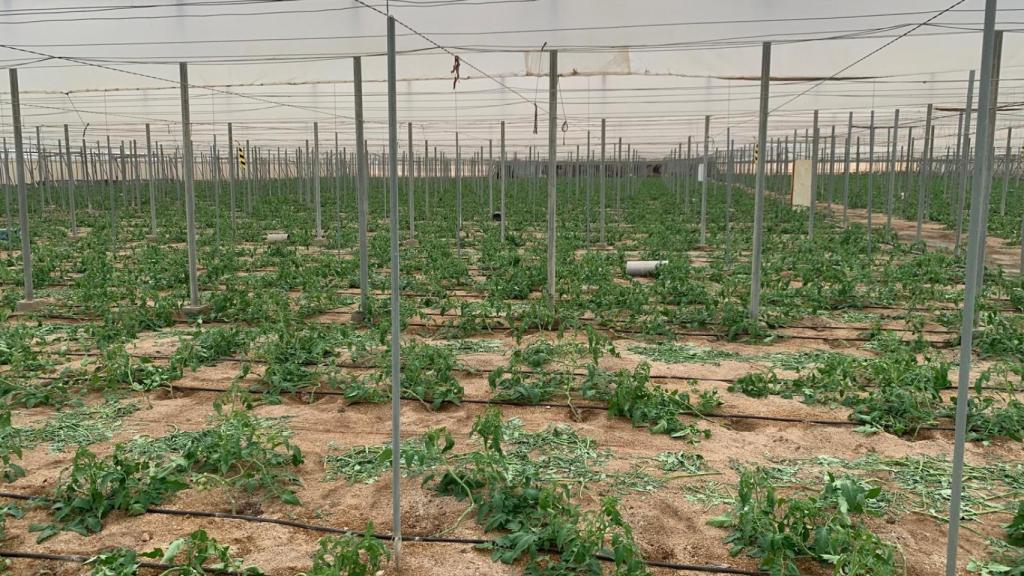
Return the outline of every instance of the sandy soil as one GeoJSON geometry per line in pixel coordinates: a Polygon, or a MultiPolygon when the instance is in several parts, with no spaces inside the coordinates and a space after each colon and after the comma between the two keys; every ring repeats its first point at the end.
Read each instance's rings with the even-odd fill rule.
{"type": "MultiPolygon", "coordinates": [[[[552,423],[568,424],[616,455],[609,466],[618,469],[665,451],[691,450],[702,454],[715,476],[675,479],[656,492],[623,495],[621,508],[645,556],[650,560],[756,568],[755,559],[729,557],[722,529],[707,526],[707,520],[726,511],[724,506],[707,507],[684,498],[684,486],[710,481],[733,487],[738,479],[731,463],[768,464],[787,459],[827,456],[849,459],[871,454],[894,458],[915,455],[947,457],[953,452],[950,432],[926,432],[912,440],[885,434],[865,436],[848,427],[740,419],[709,419],[698,423],[712,431],[711,437],[692,447],[663,435],[653,435],[596,409],[584,409],[577,418],[566,408],[502,407],[503,416],[520,418],[528,430],[539,430],[552,423]]],[[[295,442],[305,454],[298,507],[217,489],[180,491],[163,508],[244,513],[358,530],[372,520],[378,531],[391,532],[390,475],[366,485],[324,481],[324,456],[343,447],[388,442],[390,414],[388,405],[347,406],[339,397],[285,398],[283,404],[256,408],[262,416],[289,416],[295,442]]],[[[13,550],[89,555],[117,545],[146,550],[201,528],[270,575],[292,575],[307,568],[320,533],[296,528],[235,520],[148,514],[132,517],[116,514],[106,519],[103,531],[88,538],[67,532],[39,545],[27,526],[48,521],[46,511],[34,508],[24,519],[8,519],[8,537],[1,546],[13,550]]],[[[846,420],[848,412],[774,397],[755,399],[727,391],[728,380],[765,368],[763,363],[728,360],[716,364],[651,362],[651,371],[666,388],[690,391],[716,390],[724,401],[722,412],[808,419],[846,420]]],[[[144,408],[126,418],[111,440],[91,447],[94,452],[107,455],[115,444],[142,434],[158,436],[174,429],[194,430],[205,426],[217,393],[179,390],[135,397],[144,408]]],[[[811,318],[780,333],[803,338],[783,339],[767,346],[722,342],[712,337],[684,336],[677,341],[750,355],[772,352],[840,349],[847,354],[868,355],[855,341],[868,325],[811,318]]],[[[929,517],[912,513],[873,519],[870,524],[885,539],[899,545],[910,576],[941,574],[945,555],[945,525],[929,517]]],[[[470,517],[458,524],[467,504],[431,493],[415,477],[402,480],[402,529],[407,536],[447,533],[468,538],[488,538],[470,517]]],[[[518,567],[498,564],[470,545],[405,543],[401,573],[408,576],[518,574],[518,567]]],[[[414,402],[404,402],[401,435],[408,438],[443,425],[453,432],[458,448],[467,449],[472,422],[486,407],[470,403],[433,412],[414,402]]],[[[0,489],[20,494],[41,496],[53,487],[72,458],[72,451],[53,453],[44,444],[24,454],[27,476],[0,489]]],[[[996,534],[1009,517],[991,513],[961,532],[961,570],[969,559],[985,556],[985,535],[996,534]]],[[[176,385],[225,389],[238,374],[238,362],[221,362],[188,374],[176,385]]],[[[997,441],[987,446],[969,444],[966,457],[969,463],[1024,461],[1024,448],[1018,443],[997,441]]],[[[502,353],[463,354],[459,360],[469,368],[492,369],[505,363],[516,343],[505,331],[481,336],[500,341],[502,353]]],[[[128,350],[137,355],[167,355],[178,346],[178,336],[163,332],[144,332],[128,350]]],[[[12,574],[64,576],[83,573],[81,567],[68,563],[15,560],[12,574]]],[[[617,338],[621,358],[604,357],[602,367],[631,369],[646,359],[628,349],[641,341],[617,338]]],[[[1016,270],[1017,249],[990,237],[989,261],[1016,270]]],[[[467,398],[484,399],[490,396],[485,373],[460,375],[467,398]]],[[[924,226],[926,242],[935,247],[952,246],[952,232],[930,222],[924,226]]],[[[52,409],[16,410],[15,425],[27,425],[50,416],[52,409]]],[[[432,338],[436,332],[422,327],[442,324],[446,318],[432,317],[409,330],[408,337],[432,338]]],[[[353,306],[319,315],[320,322],[349,322],[353,306]]],[[[928,340],[940,345],[950,339],[939,325],[928,324],[928,340]]],[[[912,239],[916,223],[893,219],[901,239],[912,239]]],[[[886,328],[905,328],[901,318],[884,322],[886,328]]],[[[807,564],[807,574],[827,574],[827,569],[807,564]]],[[[585,506],[595,504],[600,490],[583,497],[585,506]]],[[[460,290],[452,295],[473,300],[474,293],[460,290]]],[[[978,362],[972,372],[975,376],[991,364],[978,362]]],[[[864,217],[863,210],[850,210],[851,221],[864,217]]],[[[263,368],[257,365],[248,379],[253,382],[263,368]]],[[[955,351],[947,348],[939,352],[951,360],[955,351]]],[[[893,310],[871,310],[891,316],[893,310]]]]}
{"type": "MultiPolygon", "coordinates": [[[[315,524],[359,529],[372,520],[379,531],[391,531],[389,475],[370,484],[348,485],[342,481],[323,482],[323,459],[333,447],[385,443],[390,436],[387,405],[346,406],[338,397],[320,398],[310,403],[288,397],[282,405],[257,407],[261,415],[291,417],[290,426],[306,459],[300,470],[304,485],[297,492],[303,504],[295,507],[217,490],[189,489],[174,496],[164,508],[229,512],[239,509],[269,518],[289,518],[315,524]]],[[[201,527],[233,548],[236,553],[274,575],[294,574],[307,566],[319,534],[295,528],[230,520],[148,514],[136,517],[110,516],[102,532],[87,538],[67,532],[38,545],[27,525],[47,520],[44,510],[33,510],[22,520],[8,520],[10,538],[3,544],[10,549],[89,555],[118,544],[146,550],[201,527]]],[[[848,459],[872,453],[887,457],[914,455],[949,456],[952,438],[946,433],[928,433],[913,441],[884,434],[866,437],[846,427],[748,420],[715,420],[702,423],[713,435],[691,449],[703,454],[717,481],[730,486],[738,480],[730,462],[763,463],[825,455],[848,459]]],[[[708,518],[726,511],[723,507],[706,508],[683,498],[683,485],[707,479],[681,479],[652,494],[629,494],[622,498],[622,509],[646,557],[657,560],[754,568],[756,563],[748,558],[730,558],[721,540],[726,532],[706,525],[708,518]]],[[[585,410],[578,422],[566,408],[502,407],[503,416],[521,418],[527,429],[536,430],[554,422],[566,423],[614,452],[618,466],[663,452],[687,449],[681,442],[633,428],[625,420],[609,418],[602,410],[585,410]]],[[[657,381],[665,387],[684,390],[717,389],[725,402],[722,411],[819,419],[845,419],[846,410],[811,406],[778,398],[753,399],[726,391],[726,382],[689,383],[686,378],[733,378],[761,367],[746,362],[724,361],[717,365],[652,363],[652,374],[681,377],[657,381]]],[[[200,429],[211,414],[215,393],[186,391],[170,394],[162,391],[140,399],[145,408],[126,418],[112,441],[91,447],[99,454],[109,453],[113,444],[143,434],[158,436],[172,429],[200,429]]],[[[470,519],[454,527],[467,504],[433,494],[413,478],[403,480],[403,531],[409,535],[430,535],[449,530],[451,535],[478,538],[486,536],[470,519]]],[[[881,536],[900,545],[911,576],[935,574],[943,567],[945,528],[933,519],[912,514],[873,522],[881,536]]],[[[492,563],[486,553],[465,545],[407,544],[401,573],[415,576],[441,573],[458,575],[518,573],[516,568],[492,563]]],[[[402,437],[410,437],[442,425],[450,429],[460,446],[467,444],[472,419],[484,410],[484,406],[468,404],[432,412],[413,402],[403,403],[402,437]]],[[[72,452],[54,453],[42,445],[24,456],[28,476],[3,488],[22,494],[41,494],[52,487],[71,460],[72,452]]],[[[226,388],[239,369],[237,363],[225,362],[187,374],[179,385],[226,388]]],[[[1019,461],[1024,455],[1019,444],[997,442],[990,446],[969,445],[968,462],[1019,461]]],[[[984,554],[984,536],[1006,519],[992,518],[986,524],[976,523],[962,535],[963,561],[984,554]]],[[[15,574],[78,574],[80,568],[68,563],[18,561],[14,565],[15,574]]],[[[139,339],[132,353],[166,354],[174,350],[178,339],[150,332],[139,339]]],[[[711,346],[747,354],[808,349],[808,342],[787,340],[770,347],[719,343],[711,346]]],[[[644,358],[628,350],[636,341],[620,340],[621,358],[607,358],[601,363],[608,369],[631,368],[644,358]]],[[[483,370],[507,362],[506,354],[482,353],[461,356],[464,365],[483,370]]],[[[461,377],[468,399],[489,397],[485,373],[461,377]]],[[[48,409],[18,411],[17,424],[46,417],[48,409]]],[[[506,352],[515,345],[509,337],[487,336],[500,341],[506,352]]],[[[709,345],[708,339],[692,339],[693,344],[709,345]]],[[[812,566],[808,573],[824,573],[812,566]]],[[[596,494],[583,501],[596,502],[596,494]]]]}
{"type": "MultiPolygon", "coordinates": [[[[986,239],[986,263],[993,266],[998,265],[1008,272],[1020,272],[1020,247],[1011,245],[1006,240],[989,234],[986,239]]],[[[952,251],[955,245],[955,231],[949,229],[943,224],[935,222],[923,222],[921,238],[928,247],[952,251]]],[[[913,242],[916,236],[917,221],[904,220],[893,216],[892,226],[901,242],[913,242]]],[[[848,213],[849,221],[863,224],[867,223],[867,210],[849,208],[848,213]]],[[[886,217],[884,212],[873,214],[872,220],[873,228],[881,228],[885,226],[886,217]]],[[[962,245],[966,247],[967,237],[966,220],[962,237],[962,245]]],[[[841,210],[841,206],[833,206],[837,212],[841,210]]]]}

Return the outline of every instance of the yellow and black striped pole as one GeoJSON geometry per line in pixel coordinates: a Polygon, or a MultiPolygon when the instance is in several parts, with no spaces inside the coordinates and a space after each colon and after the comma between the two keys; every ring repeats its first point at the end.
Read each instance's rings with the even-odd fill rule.
{"type": "Polygon", "coordinates": [[[241,168],[246,168],[246,159],[245,150],[240,146],[237,147],[238,163],[241,168]]]}

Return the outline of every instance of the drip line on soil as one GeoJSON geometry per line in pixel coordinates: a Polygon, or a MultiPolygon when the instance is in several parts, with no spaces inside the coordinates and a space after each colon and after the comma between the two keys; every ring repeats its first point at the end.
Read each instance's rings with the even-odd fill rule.
{"type": "MultiPolygon", "coordinates": [[[[870,342],[873,340],[862,336],[834,337],[824,335],[794,334],[774,333],[779,339],[794,340],[821,341],[870,342]]],[[[595,325],[594,321],[584,321],[584,324],[590,325],[601,331],[613,334],[620,334],[646,336],[651,336],[643,331],[595,325]]],[[[39,318],[72,322],[88,322],[101,320],[97,317],[39,314],[39,318]]],[[[683,337],[699,337],[722,338],[724,332],[704,331],[673,331],[672,335],[683,337]]],[[[779,328],[779,330],[861,330],[865,331],[869,328],[855,328],[836,326],[810,327],[789,326],[779,328]]],[[[438,331],[448,327],[441,325],[410,321],[405,325],[409,328],[425,329],[438,331]]],[[[205,319],[204,325],[234,325],[247,323],[227,320],[205,319]]],[[[479,333],[508,332],[513,330],[508,326],[490,326],[479,333]]],[[[923,334],[954,336],[959,332],[943,330],[923,330],[923,334]]],[[[942,340],[928,340],[927,342],[936,348],[948,347],[949,343],[942,340]]],[[[171,322],[170,326],[191,326],[193,322],[182,319],[171,322]]],[[[530,328],[527,333],[557,332],[557,329],[542,329],[530,328]]],[[[918,333],[909,329],[887,329],[888,331],[897,332],[918,333]]],[[[457,317],[427,313],[426,316],[441,317],[457,317]]],[[[480,320],[503,319],[500,317],[485,317],[480,320]]],[[[327,311],[320,314],[329,314],[337,311],[327,311]]]]}
{"type": "MultiPolygon", "coordinates": [[[[727,378],[723,377],[717,378],[670,374],[650,374],[649,378],[656,380],[682,380],[698,382],[736,383],[741,377],[727,378]]],[[[220,363],[246,363],[263,365],[269,363],[267,360],[234,356],[225,356],[212,361],[209,365],[214,365],[220,363]]],[[[353,363],[334,363],[325,366],[329,367],[358,370],[372,370],[377,367],[353,363]]],[[[130,354],[131,358],[141,360],[171,360],[173,355],[165,354],[130,354]]],[[[497,370],[493,368],[477,367],[456,367],[452,370],[468,374],[481,373],[488,374],[497,370]]],[[[1004,386],[982,385],[981,390],[996,391],[1013,395],[1024,394],[1024,390],[1008,389],[1004,386]]],[[[69,351],[59,353],[58,355],[87,358],[100,358],[101,354],[90,352],[77,352],[69,351]]],[[[44,380],[57,380],[59,377],[41,376],[33,376],[33,378],[44,380]]],[[[535,370],[523,368],[522,373],[527,374],[544,374],[535,370]]],[[[566,372],[574,376],[587,376],[586,372],[578,371],[566,372]]],[[[322,366],[314,362],[301,362],[302,366],[322,366]]],[[[864,384],[864,388],[877,388],[872,384],[864,384]]],[[[949,391],[955,390],[951,385],[949,391]]],[[[750,374],[759,373],[755,371],[750,374]]]]}
{"type": "MultiPolygon", "coordinates": [[[[212,518],[278,525],[298,529],[331,534],[342,534],[360,536],[363,532],[289,520],[230,513],[150,507],[144,512],[154,514],[187,517],[197,517],[212,518]]],[[[675,570],[713,574],[729,574],[753,576],[763,576],[765,572],[732,567],[706,564],[691,564],[652,560],[644,560],[648,566],[675,570]]],[[[463,544],[480,545],[494,542],[488,539],[403,534],[402,539],[403,543],[450,544],[463,544]]],[[[0,557],[49,560],[84,563],[89,557],[76,555],[60,555],[6,550],[0,550],[0,557]]],[[[23,501],[46,501],[45,498],[16,493],[0,492],[0,498],[5,498],[23,501]]],[[[371,537],[384,541],[394,541],[393,535],[386,533],[372,533],[371,537]]],[[[166,569],[171,566],[151,563],[145,568],[166,569]]],[[[614,558],[598,553],[597,558],[606,562],[614,562],[614,558]]]]}
{"type": "MultiPolygon", "coordinates": [[[[680,415],[685,415],[700,419],[757,420],[802,424],[807,424],[829,426],[860,426],[864,424],[847,420],[840,420],[747,414],[741,413],[721,413],[696,415],[688,412],[684,412],[680,415]]],[[[532,407],[606,410],[607,406],[599,404],[590,404],[584,403],[576,404],[551,402],[529,403],[484,399],[468,399],[462,398],[459,404],[471,404],[528,408],[532,407]]],[[[344,392],[328,390],[317,391],[293,391],[294,394],[306,394],[312,396],[345,396],[344,392]]],[[[231,390],[208,387],[174,386],[173,389],[203,392],[212,392],[223,393],[231,390]]],[[[953,426],[921,426],[918,431],[954,431],[953,426]]],[[[401,401],[413,404],[422,404],[422,401],[411,398],[401,398],[401,401]]],[[[262,390],[246,390],[250,393],[262,395],[271,394],[271,392],[262,390]]]]}

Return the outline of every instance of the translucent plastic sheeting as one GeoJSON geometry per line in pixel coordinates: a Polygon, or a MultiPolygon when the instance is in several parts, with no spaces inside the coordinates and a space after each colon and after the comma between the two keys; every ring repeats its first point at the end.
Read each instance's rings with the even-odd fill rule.
{"type": "MultiPolygon", "coordinates": [[[[815,84],[951,5],[953,0],[866,1],[857,3],[744,0],[727,1],[649,0],[640,3],[611,0],[473,0],[469,2],[391,2],[392,13],[415,31],[398,26],[399,120],[414,123],[415,137],[450,152],[457,129],[465,146],[475,148],[497,138],[499,122],[507,121],[510,151],[545,150],[546,61],[539,49],[560,49],[561,75],[558,115],[568,126],[558,140],[567,154],[588,140],[596,147],[600,118],[607,117],[610,142],[621,138],[646,155],[661,155],[689,136],[702,142],[703,115],[711,114],[713,146],[724,147],[724,127],[731,126],[737,143],[750,143],[754,134],[761,41],[774,41],[770,138],[808,128],[813,110],[820,109],[824,133],[834,124],[843,136],[848,111],[853,111],[860,136],[871,109],[883,128],[898,106],[902,126],[923,128],[925,105],[935,104],[937,133],[945,146],[955,137],[957,113],[941,110],[963,106],[968,69],[978,66],[982,0],[970,0],[842,74],[849,79],[815,84]],[[460,79],[453,91],[453,54],[460,55],[460,79]],[[536,115],[541,134],[533,134],[536,115]]],[[[66,122],[78,140],[143,138],[146,121],[168,147],[180,136],[176,62],[190,62],[192,116],[197,146],[209,144],[215,132],[225,139],[227,122],[234,122],[236,137],[271,146],[300,146],[310,137],[315,120],[332,145],[335,130],[342,146],[353,147],[351,55],[364,55],[367,137],[374,147],[385,142],[384,17],[354,1],[318,0],[260,3],[147,2],[159,7],[86,11],[83,7],[120,5],[100,0],[6,0],[0,12],[0,63],[20,67],[24,123],[30,136],[39,125],[45,141],[58,139],[66,122]]],[[[1024,102],[1024,7],[1004,1],[997,26],[1005,31],[1000,103],[1024,102]]],[[[11,138],[7,79],[0,81],[0,133],[11,138]]],[[[999,113],[999,128],[1024,125],[1021,109],[1009,106],[999,113]]]]}
{"type": "MultiPolygon", "coordinates": [[[[630,75],[632,71],[629,48],[621,48],[612,50],[590,53],[568,53],[560,59],[560,74],[574,76],[630,75]]],[[[548,76],[549,69],[544,52],[524,52],[525,68],[524,72],[526,76],[548,76]]]]}

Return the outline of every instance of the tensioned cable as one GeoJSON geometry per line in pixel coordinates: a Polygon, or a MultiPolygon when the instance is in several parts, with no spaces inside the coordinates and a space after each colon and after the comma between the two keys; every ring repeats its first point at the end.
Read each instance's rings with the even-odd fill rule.
{"type": "Polygon", "coordinates": [[[100,12],[123,10],[193,7],[228,6],[277,2],[294,2],[300,0],[212,0],[193,2],[189,3],[181,0],[177,0],[174,4],[135,4],[55,7],[8,9],[0,10],[0,16],[22,16],[38,14],[49,15],[100,12]]]}
{"type": "MultiPolygon", "coordinates": [[[[803,18],[702,22],[681,22],[630,24],[611,26],[560,27],[526,29],[441,32],[423,32],[431,37],[450,36],[482,36],[486,37],[538,33],[551,33],[585,31],[619,30],[693,26],[709,24],[764,23],[783,22],[822,21],[890,16],[904,16],[930,14],[931,12],[913,13],[874,14],[848,17],[809,17],[803,18]]],[[[291,42],[314,41],[359,40],[383,38],[383,34],[354,34],[335,36],[303,36],[281,37],[243,38],[226,39],[222,38],[205,39],[173,40],[52,43],[43,43],[21,44],[19,46],[31,48],[125,46],[142,45],[148,46],[169,45],[222,44],[234,44],[256,42],[291,42]]],[[[931,24],[936,27],[953,28],[969,25],[969,22],[955,24],[931,24]]],[[[398,33],[396,37],[416,36],[411,33],[398,33]]]]}
{"type": "MultiPolygon", "coordinates": [[[[95,17],[52,19],[42,19],[15,21],[0,21],[0,25],[17,25],[47,23],[62,23],[103,21],[146,20],[229,17],[235,18],[239,17],[308,14],[341,12],[358,9],[357,5],[346,7],[336,7],[296,10],[281,10],[257,12],[240,12],[205,14],[183,14],[95,17]]],[[[477,1],[446,5],[454,7],[491,5],[496,4],[531,3],[537,2],[539,0],[475,0],[477,1]]],[[[430,8],[434,6],[415,4],[404,4],[408,7],[430,8]]]]}
{"type": "Polygon", "coordinates": [[[947,13],[957,6],[965,2],[965,0],[956,0],[952,5],[936,13],[924,21],[864,55],[831,75],[826,79],[819,81],[793,97],[769,111],[769,115],[771,114],[813,90],[825,82],[832,79],[892,45],[896,42],[947,13]]]}
{"type": "MultiPolygon", "coordinates": [[[[862,40],[894,37],[883,34],[918,24],[912,23],[903,23],[884,27],[846,30],[794,32],[782,38],[772,34],[762,34],[713,38],[691,41],[666,42],[639,44],[550,44],[549,48],[568,53],[599,53],[611,51],[616,52],[626,49],[640,53],[728,50],[758,46],[764,39],[770,39],[777,45],[846,40],[862,40]]],[[[369,57],[385,55],[380,50],[368,52],[328,52],[245,54],[192,54],[187,57],[191,64],[203,66],[309,62],[344,59],[356,56],[369,57]]],[[[77,56],[78,60],[88,63],[92,62],[126,64],[174,64],[183,58],[173,54],[126,57],[100,56],[77,56]]],[[[453,51],[488,54],[528,52],[533,51],[533,45],[487,44],[451,45],[453,51]]],[[[958,28],[945,31],[919,34],[918,37],[948,36],[974,34],[981,30],[973,28],[958,28]]],[[[435,48],[415,48],[396,51],[400,55],[417,55],[428,56],[436,54],[435,48]]],[[[145,42],[130,42],[121,45],[152,45],[145,42]]],[[[1003,29],[1004,32],[1020,32],[1024,29],[1003,29]]],[[[45,58],[25,64],[29,65],[45,61],[45,58]]],[[[95,46],[116,46],[113,44],[96,44],[95,46]]],[[[45,66],[52,69],[61,66],[45,66]]]]}
{"type": "MultiPolygon", "coordinates": [[[[947,69],[933,71],[892,74],[856,78],[838,77],[832,79],[856,83],[871,82],[912,84],[945,83],[966,84],[966,78],[928,80],[926,77],[919,80],[909,80],[909,78],[942,74],[962,74],[967,69],[947,69]]],[[[216,88],[281,87],[336,83],[351,83],[351,80],[337,79],[314,79],[299,81],[275,81],[238,84],[211,84],[200,87],[205,89],[216,88]]],[[[174,90],[173,86],[146,86],[140,87],[88,88],[72,90],[21,90],[20,94],[53,94],[78,93],[97,94],[105,92],[129,92],[174,90]]],[[[658,78],[665,77],[708,80],[743,79],[739,77],[710,74],[700,74],[669,72],[662,73],[646,72],[631,72],[631,76],[658,78]]],[[[398,82],[431,81],[447,82],[451,80],[451,76],[422,76],[398,78],[398,82]]],[[[813,79],[785,79],[786,84],[797,84],[816,81],[813,79]]],[[[623,91],[657,88],[606,88],[602,91],[623,91]]],[[[526,78],[521,74],[501,74],[501,78],[526,78]]],[[[387,80],[363,79],[364,84],[382,83],[387,80]]],[[[480,80],[481,78],[463,76],[462,81],[480,80]]],[[[699,90],[704,87],[683,87],[675,87],[679,89],[699,90]]],[[[1024,66],[1002,66],[1006,70],[1024,67],[1024,66]]],[[[384,95],[384,92],[369,92],[369,96],[384,95]]],[[[1012,80],[1018,81],[1024,78],[1006,78],[1000,82],[1012,80]]],[[[573,89],[567,88],[566,91],[585,91],[585,89],[573,89]]],[[[590,75],[580,74],[581,78],[590,75]]],[[[759,80],[753,77],[752,81],[759,80]]]]}
{"type": "MultiPolygon", "coordinates": [[[[926,15],[931,11],[909,11],[900,12],[764,19],[711,20],[675,23],[622,25],[614,26],[574,27],[514,30],[495,33],[521,33],[623,29],[666,26],[698,26],[769,23],[774,22],[799,22],[849,20],[873,18],[926,15]]],[[[331,11],[351,10],[353,7],[301,10],[291,10],[244,13],[184,14],[149,16],[126,16],[106,18],[55,19],[17,22],[0,22],[2,24],[60,22],[102,20],[118,20],[191,17],[248,16],[313,13],[331,11]]],[[[401,2],[402,6],[412,8],[456,7],[514,3],[531,3],[537,0],[485,0],[472,2],[401,2]]],[[[298,0],[239,0],[236,4],[257,4],[271,2],[293,2],[298,0]]],[[[219,3],[216,2],[185,4],[186,7],[200,7],[232,4],[223,0],[219,3]]],[[[156,5],[152,6],[120,6],[124,9],[141,8],[176,8],[181,6],[171,5],[156,5]]],[[[23,8],[20,14],[0,11],[0,16],[11,16],[28,15],[36,13],[23,8]]],[[[984,10],[972,9],[953,10],[954,13],[980,13],[984,10]]],[[[998,12],[1018,12],[1024,9],[1014,8],[999,8],[998,12]]],[[[461,35],[480,34],[470,32],[447,32],[446,35],[461,35]]],[[[64,8],[65,12],[46,12],[42,9],[37,13],[48,14],[73,13],[64,8]]],[[[437,36],[442,33],[430,33],[437,36]]]]}
{"type": "MultiPolygon", "coordinates": [[[[841,74],[846,71],[892,45],[896,42],[930,23],[943,15],[948,13],[966,0],[958,0],[950,6],[940,11],[935,13],[926,20],[903,32],[849,64],[825,78],[817,81],[806,89],[790,98],[781,104],[769,110],[768,115],[772,114],[815,89],[826,82],[834,79],[841,74]]],[[[756,115],[748,117],[748,120],[731,127],[735,128],[741,126],[756,119],[756,115]]]]}
{"type": "MultiPolygon", "coordinates": [[[[383,16],[394,18],[397,23],[425,41],[453,57],[458,57],[455,53],[441,45],[396,17],[388,14],[376,7],[367,3],[363,0],[353,0],[364,7],[374,11],[383,16]]],[[[531,104],[535,104],[520,93],[497,78],[484,71],[463,58],[459,58],[461,62],[485,77],[500,85],[507,90],[515,94],[525,102],[531,104]]]]}
{"type": "MultiPolygon", "coordinates": [[[[732,89],[739,94],[730,94],[724,86],[706,90],[707,97],[700,98],[696,92],[706,93],[703,87],[643,88],[620,90],[621,94],[614,94],[615,90],[603,90],[598,98],[598,102],[614,104],[630,103],[635,104],[659,103],[678,104],[705,102],[713,96],[718,101],[745,101],[757,96],[748,89],[757,87],[746,86],[732,89]]],[[[125,93],[111,96],[111,107],[133,110],[138,103],[145,103],[147,107],[154,109],[164,108],[171,109],[179,105],[176,98],[168,94],[140,96],[125,93]]],[[[500,93],[488,91],[470,91],[471,97],[462,96],[459,101],[473,106],[491,104],[508,104],[507,100],[500,98],[500,93]]],[[[304,104],[316,107],[319,100],[314,94],[273,92],[256,94],[304,104]]],[[[886,99],[916,97],[922,94],[920,90],[901,88],[879,88],[879,98],[886,99]]],[[[839,91],[819,91],[817,95],[837,99],[862,98],[872,93],[857,89],[853,90],[844,87],[839,91]]],[[[52,96],[43,96],[24,100],[34,103],[56,105],[65,101],[68,95],[64,93],[57,93],[52,96]]],[[[416,92],[417,97],[422,97],[426,104],[441,103],[449,96],[449,91],[441,92],[416,92]],[[427,96],[442,96],[438,100],[427,96]]],[[[939,92],[927,92],[938,100],[947,99],[959,100],[963,95],[957,90],[950,89],[939,92]]],[[[592,103],[588,93],[563,99],[570,104],[580,106],[592,103]]],[[[780,91],[773,95],[780,98],[793,94],[797,91],[780,91]]],[[[370,101],[385,95],[380,93],[369,93],[370,101]]],[[[96,95],[80,98],[88,102],[95,102],[96,95]]],[[[204,97],[198,94],[195,100],[200,100],[204,97]]],[[[574,93],[581,90],[565,90],[574,93]]],[[[373,105],[368,110],[377,109],[373,105]]],[[[433,109],[428,105],[423,109],[433,109]]]]}
{"type": "MultiPolygon", "coordinates": [[[[0,44],[0,48],[5,48],[11,50],[54,59],[58,59],[134,76],[180,85],[180,82],[145,73],[121,69],[65,56],[54,55],[4,44],[0,44]]],[[[217,88],[188,84],[189,87],[208,90],[242,98],[250,99],[277,106],[287,107],[316,112],[330,116],[330,113],[311,108],[278,102],[261,97],[237,93],[217,88]]],[[[352,117],[343,116],[348,119],[352,117]]]]}

